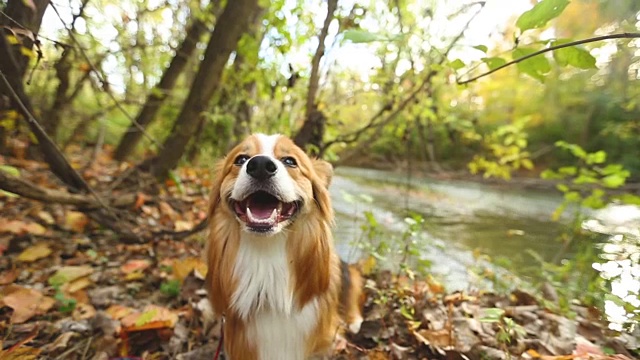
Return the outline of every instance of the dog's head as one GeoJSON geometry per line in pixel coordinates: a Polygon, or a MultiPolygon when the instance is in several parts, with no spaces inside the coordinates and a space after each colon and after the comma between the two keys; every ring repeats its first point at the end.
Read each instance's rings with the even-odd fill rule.
{"type": "Polygon", "coordinates": [[[299,219],[316,212],[330,221],[332,212],[328,189],[332,174],[331,164],[321,160],[311,159],[287,137],[280,135],[270,135],[256,134],[248,137],[233,149],[217,164],[211,198],[210,218],[219,213],[235,217],[239,223],[243,231],[268,235],[276,234],[286,228],[299,219]]]}

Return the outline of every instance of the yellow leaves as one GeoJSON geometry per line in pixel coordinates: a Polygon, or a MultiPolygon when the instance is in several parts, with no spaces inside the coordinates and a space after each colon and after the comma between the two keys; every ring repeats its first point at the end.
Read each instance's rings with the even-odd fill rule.
{"type": "Polygon", "coordinates": [[[432,330],[424,329],[417,331],[413,332],[414,337],[420,342],[426,345],[431,346],[442,348],[448,347],[452,345],[454,341],[452,337],[452,332],[445,328],[438,330],[432,330]]]}
{"type": "Polygon", "coordinates": [[[57,270],[55,274],[50,277],[48,281],[50,285],[55,286],[60,286],[71,283],[74,281],[89,275],[93,273],[94,269],[88,266],[64,266],[57,270]]]}
{"type": "Polygon", "coordinates": [[[39,243],[29,247],[24,250],[18,257],[18,261],[29,262],[33,262],[42,258],[49,256],[52,252],[51,248],[47,244],[43,243],[39,243]]]}
{"type": "Polygon", "coordinates": [[[82,233],[89,221],[88,217],[84,213],[75,211],[68,211],[66,214],[64,223],[63,228],[78,233],[82,233]]]}
{"type": "Polygon", "coordinates": [[[172,265],[173,273],[174,278],[178,280],[182,283],[187,276],[194,270],[199,274],[202,279],[207,272],[207,265],[199,258],[193,257],[181,259],[174,260],[172,265]]]}
{"type": "Polygon", "coordinates": [[[11,322],[17,324],[25,322],[34,316],[44,314],[50,310],[55,303],[55,301],[52,297],[45,296],[40,292],[36,290],[15,285],[9,285],[2,290],[0,302],[0,307],[9,307],[13,309],[13,312],[11,318],[11,322]]]}
{"type": "Polygon", "coordinates": [[[370,256],[366,259],[361,261],[361,269],[362,273],[366,276],[371,274],[374,270],[376,266],[377,262],[375,257],[371,256],[370,256]]]}
{"type": "Polygon", "coordinates": [[[149,305],[141,312],[133,312],[121,318],[121,324],[128,332],[137,331],[148,329],[169,328],[173,328],[178,320],[178,315],[169,309],[167,308],[155,305],[149,305]]]}

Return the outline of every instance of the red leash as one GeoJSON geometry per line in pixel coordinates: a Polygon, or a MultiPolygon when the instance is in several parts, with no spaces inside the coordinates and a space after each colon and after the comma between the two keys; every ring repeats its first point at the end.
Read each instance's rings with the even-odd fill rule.
{"type": "Polygon", "coordinates": [[[222,319],[221,326],[219,343],[215,354],[213,360],[219,360],[219,358],[221,351],[223,343],[224,337],[224,321],[225,323],[224,316],[222,319]]]}

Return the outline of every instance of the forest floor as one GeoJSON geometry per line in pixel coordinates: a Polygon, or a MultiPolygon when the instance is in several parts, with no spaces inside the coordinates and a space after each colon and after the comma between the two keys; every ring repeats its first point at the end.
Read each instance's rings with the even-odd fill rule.
{"type": "MultiPolygon", "coordinates": [[[[187,233],[204,219],[211,173],[206,169],[181,168],[173,179],[149,192],[135,190],[135,201],[118,212],[126,212],[138,227],[154,229],[148,242],[138,243],[126,241],[96,223],[74,206],[31,200],[0,191],[0,345],[0,359],[109,359],[116,358],[171,359],[212,359],[218,345],[220,326],[209,314],[203,285],[206,266],[202,260],[203,233],[178,240],[170,235],[187,233]]],[[[629,335],[610,332],[597,309],[573,305],[569,314],[558,313],[553,294],[545,299],[517,290],[507,294],[447,292],[442,286],[428,279],[411,279],[384,271],[368,273],[363,326],[358,334],[348,334],[346,342],[339,342],[331,359],[501,359],[517,358],[540,359],[630,359],[639,356],[639,340],[629,335]]],[[[132,185],[113,189],[114,180],[128,169],[113,163],[105,154],[92,157],[79,152],[69,160],[99,194],[116,198],[132,192],[132,185]]],[[[0,170],[47,189],[63,189],[42,162],[0,157],[0,170]]]]}

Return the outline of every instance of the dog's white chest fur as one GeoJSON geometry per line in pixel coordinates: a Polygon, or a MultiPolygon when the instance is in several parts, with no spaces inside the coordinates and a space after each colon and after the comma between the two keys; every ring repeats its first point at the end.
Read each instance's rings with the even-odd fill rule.
{"type": "Polygon", "coordinates": [[[293,296],[293,286],[286,253],[286,233],[268,237],[243,234],[240,243],[233,274],[237,280],[237,287],[231,299],[231,307],[247,322],[250,341],[254,341],[260,360],[299,360],[304,358],[306,339],[317,323],[318,309],[316,301],[311,301],[301,309],[295,308],[293,296]]]}

